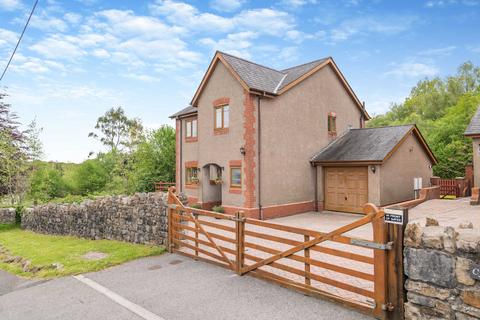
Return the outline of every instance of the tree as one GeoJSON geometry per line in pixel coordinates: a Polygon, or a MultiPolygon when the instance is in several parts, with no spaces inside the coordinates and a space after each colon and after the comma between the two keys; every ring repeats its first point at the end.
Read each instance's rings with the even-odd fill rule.
{"type": "Polygon", "coordinates": [[[471,62],[467,62],[458,67],[457,74],[443,79],[439,78],[427,79],[421,81],[412,89],[410,94],[403,103],[392,105],[387,113],[375,117],[366,124],[370,127],[416,123],[439,161],[438,165],[434,167],[434,174],[444,178],[452,178],[464,175],[464,167],[472,161],[471,141],[463,136],[464,131],[480,102],[480,68],[475,66],[471,62]]]}
{"type": "Polygon", "coordinates": [[[83,195],[87,195],[93,193],[98,192],[103,190],[107,182],[108,178],[108,174],[104,168],[98,160],[86,160],[78,166],[73,174],[73,186],[75,194],[83,195]]]}
{"type": "Polygon", "coordinates": [[[10,110],[11,106],[5,102],[6,93],[0,91],[0,194],[9,195],[12,205],[20,200],[25,190],[25,186],[29,145],[27,142],[26,133],[21,131],[19,128],[18,116],[10,110]]]}
{"type": "Polygon", "coordinates": [[[33,172],[30,182],[30,190],[29,192],[30,196],[35,202],[39,200],[44,202],[51,199],[65,196],[67,192],[65,183],[62,176],[61,171],[51,167],[47,164],[39,164],[37,170],[33,172]]]}
{"type": "Polygon", "coordinates": [[[148,133],[147,137],[144,142],[140,144],[134,155],[133,174],[133,178],[136,191],[154,191],[154,183],[161,181],[175,181],[175,130],[168,125],[164,125],[159,129],[148,133]]]}
{"type": "Polygon", "coordinates": [[[90,132],[88,136],[97,139],[109,149],[109,151],[115,153],[124,151],[125,147],[129,151],[131,151],[140,143],[143,136],[143,127],[139,119],[129,119],[126,115],[121,106],[116,108],[112,108],[106,112],[103,116],[99,117],[95,126],[96,130],[101,131],[98,133],[90,132]]]}

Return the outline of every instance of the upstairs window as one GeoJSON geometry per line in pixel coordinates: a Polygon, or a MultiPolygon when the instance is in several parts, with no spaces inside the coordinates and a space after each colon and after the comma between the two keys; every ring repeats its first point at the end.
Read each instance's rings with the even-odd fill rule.
{"type": "Polygon", "coordinates": [[[228,129],[229,125],[229,105],[224,105],[216,107],[215,106],[214,125],[214,129],[217,130],[228,129]]]}
{"type": "Polygon", "coordinates": [[[336,114],[332,112],[328,114],[328,124],[327,122],[328,133],[331,135],[336,135],[336,114]]]}
{"type": "Polygon", "coordinates": [[[188,119],[190,120],[186,120],[186,134],[185,136],[187,141],[196,141],[198,136],[197,132],[198,128],[198,123],[197,119],[188,119]]]}

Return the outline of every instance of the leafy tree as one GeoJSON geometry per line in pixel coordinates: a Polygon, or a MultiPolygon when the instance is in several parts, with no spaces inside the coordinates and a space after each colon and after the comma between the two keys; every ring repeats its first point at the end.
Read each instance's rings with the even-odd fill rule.
{"type": "Polygon", "coordinates": [[[90,132],[88,136],[99,140],[103,144],[112,152],[122,152],[125,148],[130,151],[132,150],[140,143],[143,136],[143,127],[139,119],[130,119],[126,116],[124,110],[120,107],[109,109],[103,116],[98,118],[95,128],[100,133],[90,132]]]}
{"type": "Polygon", "coordinates": [[[26,139],[26,134],[19,129],[20,124],[18,121],[18,116],[10,110],[11,106],[5,102],[6,94],[0,91],[0,194],[9,195],[12,205],[21,200],[26,186],[27,165],[29,145],[26,139]]]}
{"type": "Polygon", "coordinates": [[[440,78],[426,79],[419,82],[412,90],[410,94],[403,103],[392,105],[387,113],[375,117],[367,123],[370,127],[416,123],[439,161],[438,165],[434,167],[434,174],[446,178],[452,178],[464,175],[464,167],[472,161],[471,141],[463,136],[464,131],[480,102],[480,68],[475,66],[470,61],[461,65],[458,69],[457,74],[444,79],[440,78]]]}
{"type": "Polygon", "coordinates": [[[154,191],[154,183],[160,181],[175,181],[175,131],[171,126],[163,125],[160,129],[149,132],[144,142],[140,144],[134,155],[133,173],[134,177],[134,186],[137,191],[154,191]]]}
{"type": "Polygon", "coordinates": [[[85,195],[97,192],[102,191],[107,183],[108,178],[108,174],[104,168],[98,160],[86,160],[77,167],[73,174],[73,190],[75,194],[85,195]]]}
{"type": "Polygon", "coordinates": [[[64,197],[67,193],[67,187],[63,179],[61,171],[44,164],[38,166],[37,170],[33,173],[30,182],[30,190],[29,195],[35,202],[39,200],[43,202],[50,200],[54,198],[64,197]]]}

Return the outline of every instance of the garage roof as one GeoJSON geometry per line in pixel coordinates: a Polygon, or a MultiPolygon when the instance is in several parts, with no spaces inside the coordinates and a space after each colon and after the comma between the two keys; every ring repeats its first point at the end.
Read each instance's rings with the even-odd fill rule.
{"type": "Polygon", "coordinates": [[[438,162],[415,125],[401,125],[399,126],[393,126],[374,128],[351,129],[331,143],[314,156],[312,157],[311,162],[319,164],[338,163],[350,163],[355,162],[380,163],[386,160],[406,138],[410,132],[416,135],[420,142],[431,159],[434,165],[438,162]]]}
{"type": "Polygon", "coordinates": [[[474,116],[472,117],[471,121],[468,126],[464,134],[466,135],[464,136],[479,136],[480,134],[480,107],[479,107],[476,112],[474,116]]]}

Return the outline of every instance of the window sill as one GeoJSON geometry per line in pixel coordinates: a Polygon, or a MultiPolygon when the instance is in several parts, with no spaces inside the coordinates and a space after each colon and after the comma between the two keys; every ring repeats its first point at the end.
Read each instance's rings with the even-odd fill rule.
{"type": "Polygon", "coordinates": [[[229,192],[229,193],[234,194],[240,194],[242,193],[242,189],[239,187],[230,187],[229,192]]]}
{"type": "Polygon", "coordinates": [[[193,137],[195,138],[185,138],[185,142],[187,143],[196,142],[198,141],[198,137],[193,137]]]}
{"type": "Polygon", "coordinates": [[[336,137],[337,135],[337,133],[335,132],[328,132],[328,135],[331,137],[336,137]]]}
{"type": "Polygon", "coordinates": [[[229,130],[229,128],[215,128],[214,130],[214,134],[217,135],[219,135],[228,134],[229,130]]]}
{"type": "Polygon", "coordinates": [[[186,184],[185,187],[187,189],[198,189],[198,184],[186,184]]]}

